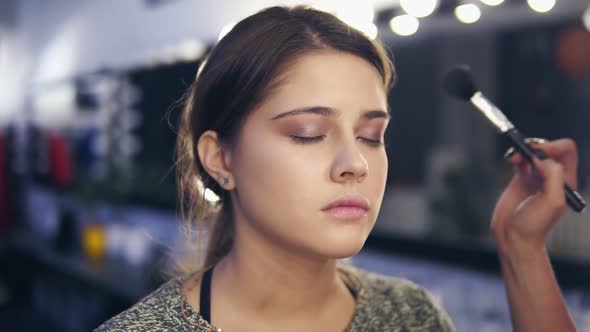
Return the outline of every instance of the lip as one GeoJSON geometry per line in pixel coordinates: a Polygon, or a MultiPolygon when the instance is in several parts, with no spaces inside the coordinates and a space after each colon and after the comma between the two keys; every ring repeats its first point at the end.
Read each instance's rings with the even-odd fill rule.
{"type": "Polygon", "coordinates": [[[337,207],[353,207],[360,208],[365,210],[369,210],[369,202],[367,198],[361,195],[346,195],[340,197],[329,204],[322,208],[323,211],[331,209],[337,207]]]}
{"type": "Polygon", "coordinates": [[[358,219],[364,217],[369,209],[369,202],[367,198],[361,195],[344,195],[325,206],[322,210],[330,215],[339,219],[358,219]]]}

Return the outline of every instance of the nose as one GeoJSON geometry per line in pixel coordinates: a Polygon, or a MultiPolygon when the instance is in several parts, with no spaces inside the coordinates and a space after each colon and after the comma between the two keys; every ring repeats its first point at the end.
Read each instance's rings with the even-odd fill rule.
{"type": "Polygon", "coordinates": [[[357,144],[355,139],[355,143],[347,143],[340,146],[336,155],[331,172],[331,177],[333,181],[341,183],[348,182],[362,182],[364,178],[368,175],[368,164],[357,144]]]}

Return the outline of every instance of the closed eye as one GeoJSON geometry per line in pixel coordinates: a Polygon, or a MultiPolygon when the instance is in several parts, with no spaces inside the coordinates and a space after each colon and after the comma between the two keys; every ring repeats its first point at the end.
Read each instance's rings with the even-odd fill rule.
{"type": "Polygon", "coordinates": [[[312,137],[305,137],[301,136],[291,135],[290,137],[296,142],[294,143],[302,144],[313,143],[321,141],[325,136],[325,135],[316,136],[312,137]]]}
{"type": "Polygon", "coordinates": [[[357,138],[359,139],[367,144],[371,146],[375,146],[376,147],[384,145],[384,144],[385,143],[380,140],[374,140],[361,137],[357,138]]]}
{"type": "MultiPolygon", "coordinates": [[[[325,137],[325,135],[316,136],[310,137],[291,135],[290,137],[292,138],[295,143],[301,144],[305,144],[314,143],[322,141],[325,137]]],[[[375,146],[376,147],[384,145],[384,144],[385,143],[380,140],[375,140],[362,137],[358,137],[358,139],[367,144],[371,146],[375,146]]]]}

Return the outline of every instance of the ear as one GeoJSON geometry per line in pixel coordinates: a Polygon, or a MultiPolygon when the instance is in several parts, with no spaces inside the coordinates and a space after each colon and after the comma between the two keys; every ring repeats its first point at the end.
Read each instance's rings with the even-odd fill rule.
{"type": "Polygon", "coordinates": [[[208,130],[201,135],[197,144],[198,156],[204,168],[209,175],[218,182],[220,186],[226,190],[230,190],[234,189],[235,185],[231,171],[231,155],[229,150],[219,141],[217,133],[211,130],[208,130]]]}

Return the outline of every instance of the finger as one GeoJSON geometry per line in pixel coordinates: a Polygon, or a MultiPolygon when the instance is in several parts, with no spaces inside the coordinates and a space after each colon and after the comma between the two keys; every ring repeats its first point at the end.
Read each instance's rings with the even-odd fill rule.
{"type": "Polygon", "coordinates": [[[517,152],[515,153],[514,153],[507,158],[506,159],[507,162],[513,164],[517,164],[521,163],[525,161],[521,154],[517,152]]]}
{"type": "Polygon", "coordinates": [[[550,207],[554,212],[560,214],[564,212],[566,207],[566,200],[564,190],[563,188],[565,179],[564,178],[564,167],[559,163],[550,159],[542,160],[536,158],[534,159],[536,171],[542,179],[542,188],[541,199],[546,203],[545,205],[550,207]]]}
{"type": "Polygon", "coordinates": [[[530,195],[532,191],[527,180],[532,172],[531,166],[526,162],[520,162],[522,163],[512,165],[512,167],[514,174],[500,198],[504,202],[501,204],[508,206],[508,210],[511,211],[530,195]]]}
{"type": "Polygon", "coordinates": [[[509,163],[514,165],[515,164],[519,164],[525,161],[526,161],[520,152],[517,151],[512,147],[508,149],[504,155],[504,159],[509,163]]]}
{"type": "Polygon", "coordinates": [[[571,186],[573,189],[577,189],[577,169],[578,163],[577,148],[575,142],[570,139],[561,139],[553,141],[541,144],[532,143],[531,147],[542,150],[550,158],[558,162],[563,166],[564,172],[564,182],[571,186]]]}
{"type": "Polygon", "coordinates": [[[528,192],[522,180],[519,176],[515,175],[510,181],[506,188],[500,196],[496,204],[496,207],[502,207],[494,209],[494,214],[492,218],[491,228],[494,233],[502,233],[503,231],[505,222],[511,218],[513,213],[521,203],[524,200],[528,197],[528,192]]]}
{"type": "MultiPolygon", "coordinates": [[[[540,138],[532,137],[531,137],[523,139],[528,145],[535,144],[542,144],[547,142],[547,140],[540,138]]],[[[515,149],[514,147],[510,147],[505,153],[504,155],[504,159],[507,160],[514,158],[520,158],[518,157],[514,157],[515,155],[519,155],[519,154],[515,149]]],[[[522,157],[523,156],[519,157],[522,158],[522,157]]]]}
{"type": "Polygon", "coordinates": [[[529,138],[525,138],[525,143],[530,144],[540,144],[547,143],[547,140],[542,138],[534,137],[527,137],[529,138]]]}
{"type": "Polygon", "coordinates": [[[577,160],[577,148],[575,143],[572,139],[566,138],[559,139],[550,141],[545,141],[531,140],[527,143],[533,147],[540,148],[545,152],[553,159],[563,158],[565,157],[572,158],[572,160],[577,160]]]}
{"type": "Polygon", "coordinates": [[[539,175],[535,171],[533,167],[527,161],[522,161],[517,164],[513,164],[514,177],[517,178],[519,187],[522,187],[522,192],[521,197],[534,194],[541,190],[542,186],[541,187],[542,181],[539,175]]]}
{"type": "Polygon", "coordinates": [[[505,153],[504,152],[503,158],[508,161],[509,160],[513,159],[519,154],[514,147],[509,147],[505,153]]]}
{"type": "Polygon", "coordinates": [[[506,161],[513,166],[515,173],[519,174],[524,175],[529,173],[531,169],[531,164],[526,160],[518,153],[516,153],[508,159],[506,161]]]}
{"type": "Polygon", "coordinates": [[[526,178],[526,164],[524,163],[513,165],[514,175],[500,196],[496,205],[497,206],[502,206],[502,209],[496,209],[494,212],[492,227],[499,231],[503,228],[503,222],[509,219],[518,206],[530,195],[530,191],[527,187],[526,178]]]}
{"type": "Polygon", "coordinates": [[[521,179],[522,183],[526,189],[528,196],[536,193],[542,189],[542,180],[541,178],[534,169],[532,165],[531,166],[528,162],[524,162],[515,166],[514,167],[516,175],[521,179]]]}
{"type": "MultiPolygon", "coordinates": [[[[550,158],[559,162],[564,166],[565,176],[565,182],[575,190],[577,187],[577,168],[578,160],[576,144],[573,140],[567,138],[549,141],[539,138],[526,138],[525,142],[535,149],[541,150],[550,158]]],[[[505,154],[505,158],[510,164],[520,163],[523,159],[522,155],[515,151],[514,148],[510,148],[505,154]]]]}

